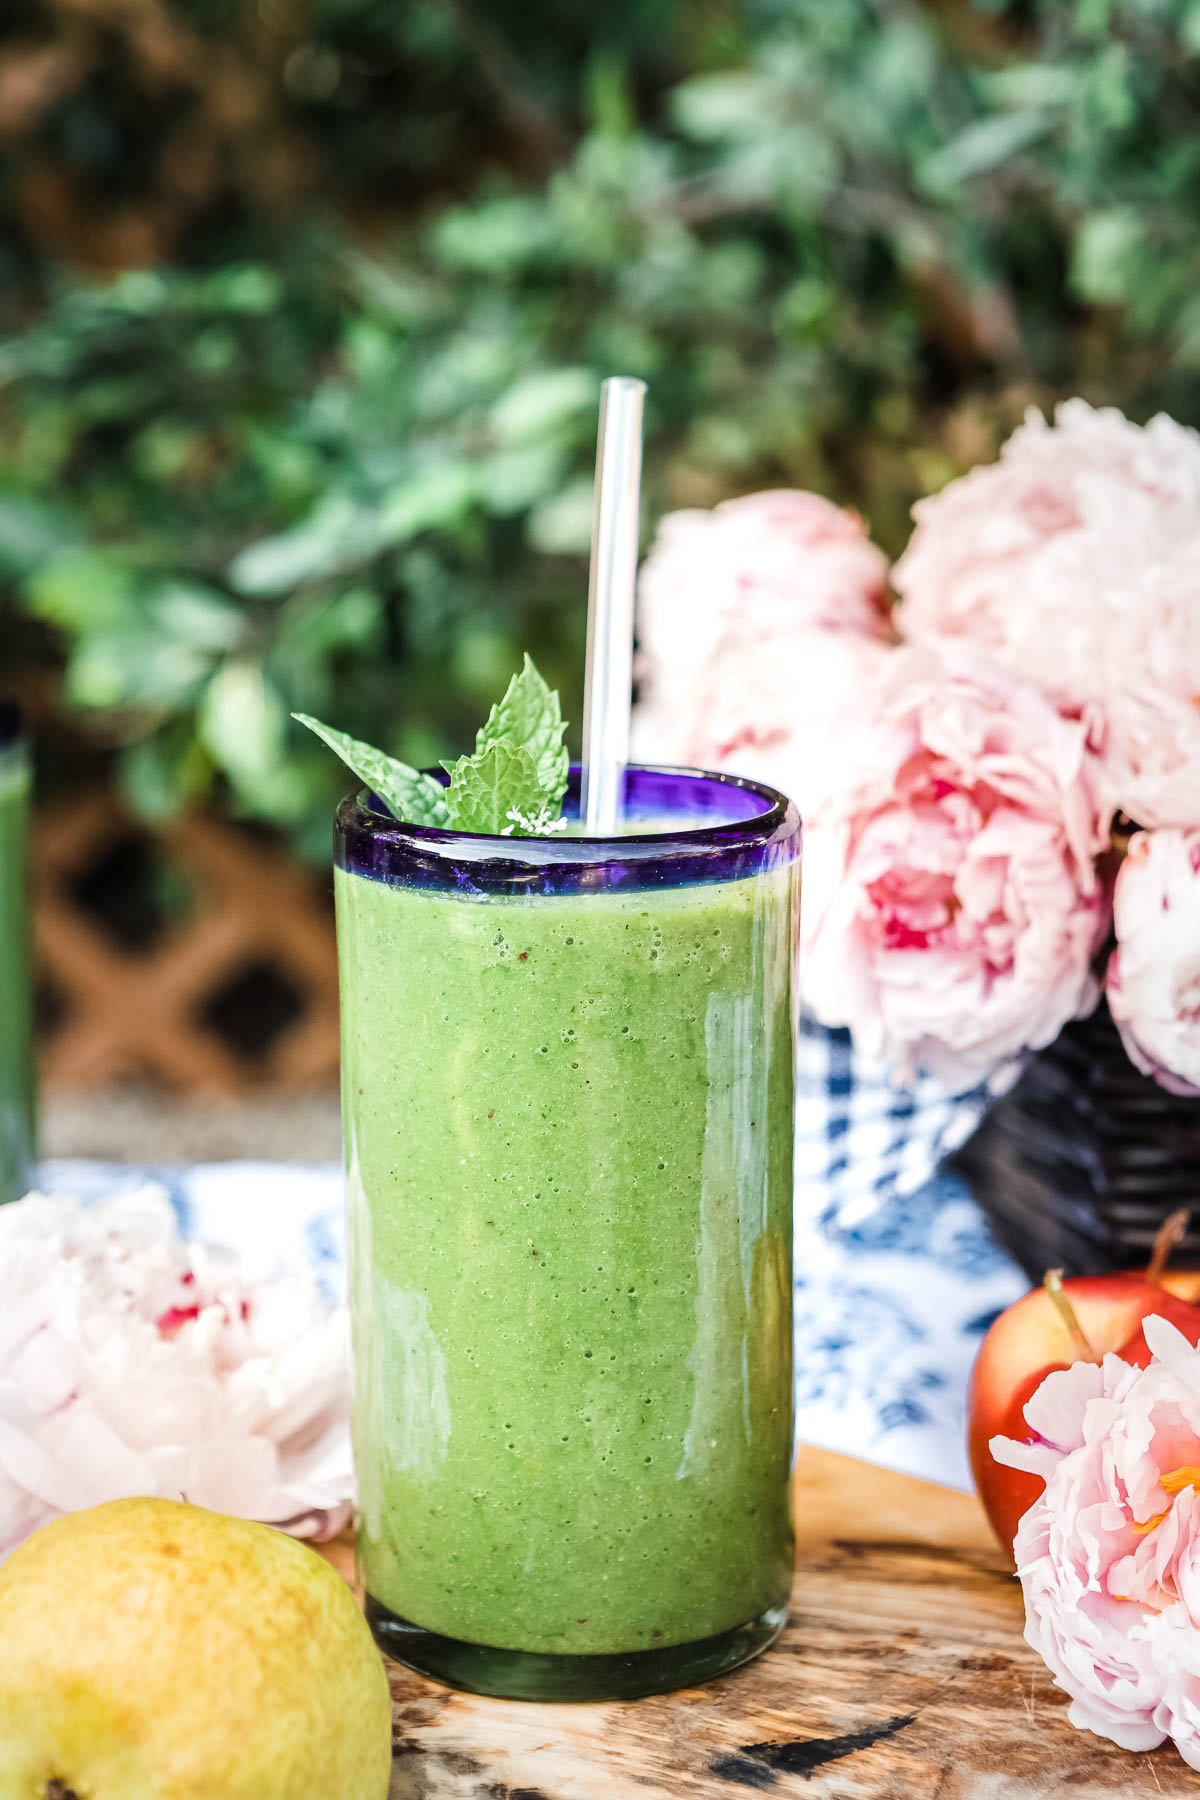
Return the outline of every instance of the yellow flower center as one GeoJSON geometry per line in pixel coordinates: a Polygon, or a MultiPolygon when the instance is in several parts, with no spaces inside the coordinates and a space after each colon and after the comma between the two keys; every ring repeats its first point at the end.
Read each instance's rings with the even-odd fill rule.
{"type": "MultiPolygon", "coordinates": [[[[1188,1465],[1162,1475],[1159,1483],[1168,1494],[1175,1495],[1189,1487],[1200,1492],[1200,1467],[1188,1465]]],[[[1133,1528],[1138,1536],[1146,1535],[1158,1527],[1168,1515],[1169,1507],[1144,1522],[1134,1522],[1133,1528]]]]}

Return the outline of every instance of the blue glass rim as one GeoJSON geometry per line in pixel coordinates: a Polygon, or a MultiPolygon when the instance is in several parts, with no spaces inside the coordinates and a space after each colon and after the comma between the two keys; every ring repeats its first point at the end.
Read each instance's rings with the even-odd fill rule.
{"type": "MultiPolygon", "coordinates": [[[[800,854],[802,827],[796,806],[782,793],[754,780],[711,771],[630,765],[625,782],[626,815],[649,828],[614,838],[565,837],[519,838],[467,833],[398,823],[365,788],[348,795],[336,812],[334,861],[342,870],[386,883],[478,895],[510,896],[571,894],[609,889],[641,890],[735,880],[762,874],[793,862],[800,854]]],[[[578,819],[580,770],[571,767],[565,814],[578,819]]]]}

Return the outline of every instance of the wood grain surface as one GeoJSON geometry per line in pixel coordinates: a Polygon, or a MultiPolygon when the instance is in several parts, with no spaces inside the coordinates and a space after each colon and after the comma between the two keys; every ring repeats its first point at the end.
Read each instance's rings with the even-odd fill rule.
{"type": "Polygon", "coordinates": [[[756,1794],[821,1800],[1027,1800],[1052,1795],[1084,1800],[1121,1796],[1200,1800],[1200,1782],[1169,1745],[1151,1755],[1130,1755],[1068,1725],[1067,1702],[1023,1640],[1022,1600],[973,1499],[827,1453],[802,1449],[797,1471],[799,1549],[791,1622],[779,1645],[750,1667],[701,1688],[629,1704],[537,1706],[458,1695],[389,1664],[395,1707],[394,1800],[748,1800],[756,1794]]]}

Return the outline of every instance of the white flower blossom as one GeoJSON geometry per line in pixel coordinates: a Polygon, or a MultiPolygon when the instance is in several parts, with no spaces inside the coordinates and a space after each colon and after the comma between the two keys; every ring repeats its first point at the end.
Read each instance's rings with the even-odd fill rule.
{"type": "Polygon", "coordinates": [[[1030,1440],[991,1439],[995,1461],[1042,1477],[1046,1490],[1021,1519],[1013,1551],[1026,1602],[1026,1640],[1044,1658],[1057,1686],[1071,1696],[1070,1721],[1131,1751],[1152,1750],[1170,1737],[1189,1766],[1200,1770],[1200,1403],[1200,1352],[1166,1319],[1150,1315],[1143,1325],[1152,1360],[1142,1369],[1109,1354],[1099,1366],[1086,1361],[1049,1374],[1023,1409],[1030,1440]]]}
{"type": "Polygon", "coordinates": [[[349,1424],[349,1339],[346,1309],[330,1307],[307,1274],[282,1274],[255,1282],[233,1254],[183,1241],[165,1192],[149,1186],[136,1195],[88,1208],[69,1198],[34,1195],[0,1210],[0,1561],[36,1528],[59,1515],[115,1498],[147,1495],[174,1498],[278,1526],[298,1536],[331,1537],[349,1521],[353,1490],[349,1424]]]}
{"type": "Polygon", "coordinates": [[[543,804],[536,813],[527,813],[516,807],[508,809],[505,816],[511,823],[501,828],[500,836],[512,836],[519,828],[523,835],[538,836],[549,836],[567,829],[567,819],[555,815],[547,804],[543,804]]]}

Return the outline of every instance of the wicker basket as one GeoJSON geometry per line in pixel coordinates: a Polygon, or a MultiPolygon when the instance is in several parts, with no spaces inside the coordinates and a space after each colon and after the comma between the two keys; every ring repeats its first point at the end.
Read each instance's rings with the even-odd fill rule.
{"type": "Polygon", "coordinates": [[[1172,1096],[1131,1064],[1103,1001],[1089,1018],[1072,1024],[1034,1060],[1010,1092],[995,1105],[954,1162],[991,1219],[997,1238],[1036,1282],[1050,1267],[1062,1267],[1067,1274],[1094,1273],[1146,1263],[1157,1229],[1169,1213],[1182,1206],[1196,1207],[1189,1230],[1174,1259],[1181,1266],[1200,1266],[1200,1100],[1172,1096]]]}

